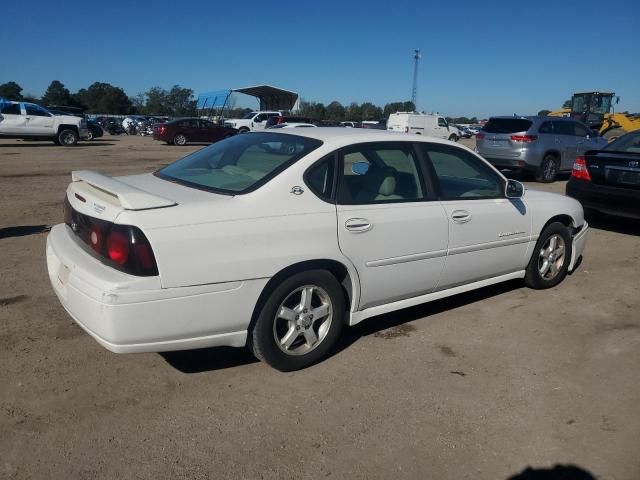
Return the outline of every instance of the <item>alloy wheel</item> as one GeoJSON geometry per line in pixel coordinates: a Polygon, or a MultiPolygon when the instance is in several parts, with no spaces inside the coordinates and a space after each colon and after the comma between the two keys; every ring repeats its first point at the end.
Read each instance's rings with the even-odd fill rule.
{"type": "Polygon", "coordinates": [[[304,355],[315,349],[324,341],[330,328],[333,317],[333,308],[330,297],[324,289],[314,285],[305,285],[291,292],[280,305],[276,312],[273,324],[273,333],[276,344],[285,353],[289,355],[304,355]]]}
{"type": "Polygon", "coordinates": [[[563,238],[558,234],[553,234],[545,243],[539,253],[538,268],[541,277],[546,280],[550,280],[556,277],[560,271],[561,271],[565,261],[565,243],[563,238]]]}

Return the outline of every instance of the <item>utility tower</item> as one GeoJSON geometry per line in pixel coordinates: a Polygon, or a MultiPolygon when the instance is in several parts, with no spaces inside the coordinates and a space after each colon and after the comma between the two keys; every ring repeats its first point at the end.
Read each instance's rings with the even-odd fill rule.
{"type": "Polygon", "coordinates": [[[414,67],[413,84],[411,101],[412,101],[416,110],[417,110],[417,90],[418,68],[418,64],[421,57],[420,49],[414,49],[414,67]]]}

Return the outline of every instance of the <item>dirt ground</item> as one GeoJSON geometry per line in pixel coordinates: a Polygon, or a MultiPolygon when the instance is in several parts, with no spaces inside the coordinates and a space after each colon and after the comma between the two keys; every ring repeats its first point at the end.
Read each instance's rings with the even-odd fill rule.
{"type": "MultiPolygon", "coordinates": [[[[535,292],[513,282],[368,320],[347,332],[332,358],[304,371],[282,374],[256,361],[245,350],[224,348],[166,354],[117,355],[106,351],[74,324],[55,298],[47,277],[44,251],[47,228],[62,219],[61,201],[72,170],[93,169],[114,175],[153,170],[198,148],[168,146],[144,137],[108,137],[70,149],[47,143],[0,140],[0,478],[186,478],[483,479],[534,478],[528,467],[551,479],[550,469],[584,475],[566,478],[640,479],[640,240],[640,223],[621,220],[595,222],[581,266],[557,288],[535,292]]],[[[538,187],[563,193],[565,181],[538,187]]]]}

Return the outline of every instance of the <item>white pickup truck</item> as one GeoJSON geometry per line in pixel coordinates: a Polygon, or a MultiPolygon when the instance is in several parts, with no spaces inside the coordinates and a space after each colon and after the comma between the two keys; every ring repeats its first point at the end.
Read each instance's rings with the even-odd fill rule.
{"type": "Polygon", "coordinates": [[[10,138],[30,140],[51,140],[58,145],[67,146],[75,146],[80,138],[88,137],[87,123],[84,118],[67,115],[54,115],[40,106],[33,103],[8,101],[0,98],[0,138],[10,138]]]}
{"type": "Polygon", "coordinates": [[[253,111],[248,113],[242,119],[229,119],[224,121],[224,126],[237,129],[239,133],[243,133],[255,130],[261,130],[265,128],[266,120],[271,117],[278,116],[282,116],[282,112],[278,111],[253,111]]]}

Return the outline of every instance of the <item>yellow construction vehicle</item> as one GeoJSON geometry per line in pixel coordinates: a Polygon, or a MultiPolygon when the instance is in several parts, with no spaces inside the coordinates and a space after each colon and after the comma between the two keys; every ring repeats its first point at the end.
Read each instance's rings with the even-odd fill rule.
{"type": "Polygon", "coordinates": [[[592,129],[597,131],[610,142],[616,139],[620,136],[628,132],[640,129],[640,114],[616,113],[614,107],[614,96],[616,105],[620,99],[612,92],[603,92],[593,91],[591,92],[580,92],[573,94],[571,101],[571,108],[565,108],[551,112],[547,115],[554,116],[569,116],[581,121],[586,124],[592,129]]]}

